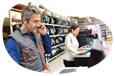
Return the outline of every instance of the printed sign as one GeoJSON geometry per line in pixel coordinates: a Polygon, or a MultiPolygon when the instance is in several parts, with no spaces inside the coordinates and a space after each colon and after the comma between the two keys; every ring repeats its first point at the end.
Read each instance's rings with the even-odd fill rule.
{"type": "Polygon", "coordinates": [[[106,56],[109,54],[110,49],[108,47],[103,50],[106,56]]]}

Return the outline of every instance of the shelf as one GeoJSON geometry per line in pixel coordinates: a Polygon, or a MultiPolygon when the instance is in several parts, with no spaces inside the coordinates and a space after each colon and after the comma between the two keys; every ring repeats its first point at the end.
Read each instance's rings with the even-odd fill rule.
{"type": "Polygon", "coordinates": [[[55,26],[61,27],[65,27],[69,28],[71,26],[59,25],[54,24],[42,23],[45,25],[56,27],[55,26]]]}
{"type": "Polygon", "coordinates": [[[64,36],[68,34],[61,34],[59,35],[50,35],[50,37],[53,37],[64,36]]]}
{"type": "Polygon", "coordinates": [[[106,34],[101,34],[104,35],[108,35],[106,34]]]}
{"type": "Polygon", "coordinates": [[[21,19],[12,19],[12,22],[21,22],[21,19]]]}
{"type": "Polygon", "coordinates": [[[108,30],[109,28],[102,29],[101,27],[101,30],[108,30]]]}
{"type": "Polygon", "coordinates": [[[108,33],[110,31],[100,31],[103,32],[107,32],[108,33]]]}
{"type": "Polygon", "coordinates": [[[63,54],[64,53],[66,52],[64,51],[62,52],[50,59],[48,59],[48,63],[49,62],[59,56],[63,54]]]}
{"type": "Polygon", "coordinates": [[[6,8],[10,9],[17,11],[21,11],[25,6],[18,4],[0,4],[0,9],[6,9],[6,8]],[[13,8],[14,9],[12,9],[12,8],[13,8]]]}
{"type": "MultiPolygon", "coordinates": [[[[44,23],[42,24],[47,25],[55,27],[56,26],[61,27],[65,27],[69,28],[71,26],[60,25],[52,24],[44,23]]],[[[16,19],[12,18],[12,22],[21,22],[21,19],[18,19],[14,18],[16,19]]],[[[5,18],[9,20],[9,17],[5,17],[5,18]]]]}
{"type": "MultiPolygon", "coordinates": [[[[9,17],[8,12],[0,12],[0,19],[8,19],[9,21],[9,17]]],[[[12,18],[12,22],[21,22],[21,19],[12,18]]]]}
{"type": "Polygon", "coordinates": [[[57,47],[65,44],[66,43],[61,43],[61,44],[53,46],[52,48],[56,48],[57,47]]]}

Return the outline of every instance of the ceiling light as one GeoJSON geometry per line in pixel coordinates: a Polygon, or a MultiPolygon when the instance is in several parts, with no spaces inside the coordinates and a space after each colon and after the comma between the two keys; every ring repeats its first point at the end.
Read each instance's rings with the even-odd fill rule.
{"type": "Polygon", "coordinates": [[[86,18],[88,16],[79,16],[79,18],[86,18]]]}

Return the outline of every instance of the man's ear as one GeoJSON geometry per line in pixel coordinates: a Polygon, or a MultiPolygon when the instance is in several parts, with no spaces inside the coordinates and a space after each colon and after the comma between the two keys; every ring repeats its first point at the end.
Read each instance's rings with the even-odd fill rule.
{"type": "Polygon", "coordinates": [[[25,17],[23,19],[23,23],[27,23],[27,21],[25,17]]]}

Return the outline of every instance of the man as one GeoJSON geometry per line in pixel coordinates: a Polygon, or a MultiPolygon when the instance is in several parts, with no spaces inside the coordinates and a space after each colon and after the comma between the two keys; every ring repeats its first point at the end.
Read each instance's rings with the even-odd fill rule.
{"type": "Polygon", "coordinates": [[[46,27],[41,23],[40,22],[40,13],[41,13],[37,7],[33,6],[29,6],[25,7],[22,11],[21,17],[22,19],[22,24],[19,24],[15,27],[17,27],[17,30],[8,36],[7,40],[5,45],[7,50],[10,55],[17,63],[26,68],[36,71],[46,73],[52,73],[47,70],[46,71],[45,61],[44,52],[48,54],[50,54],[52,51],[51,44],[51,40],[49,36],[47,35],[46,31],[46,27]],[[41,33],[42,41],[41,40],[39,37],[36,33],[37,32],[41,33]]]}

